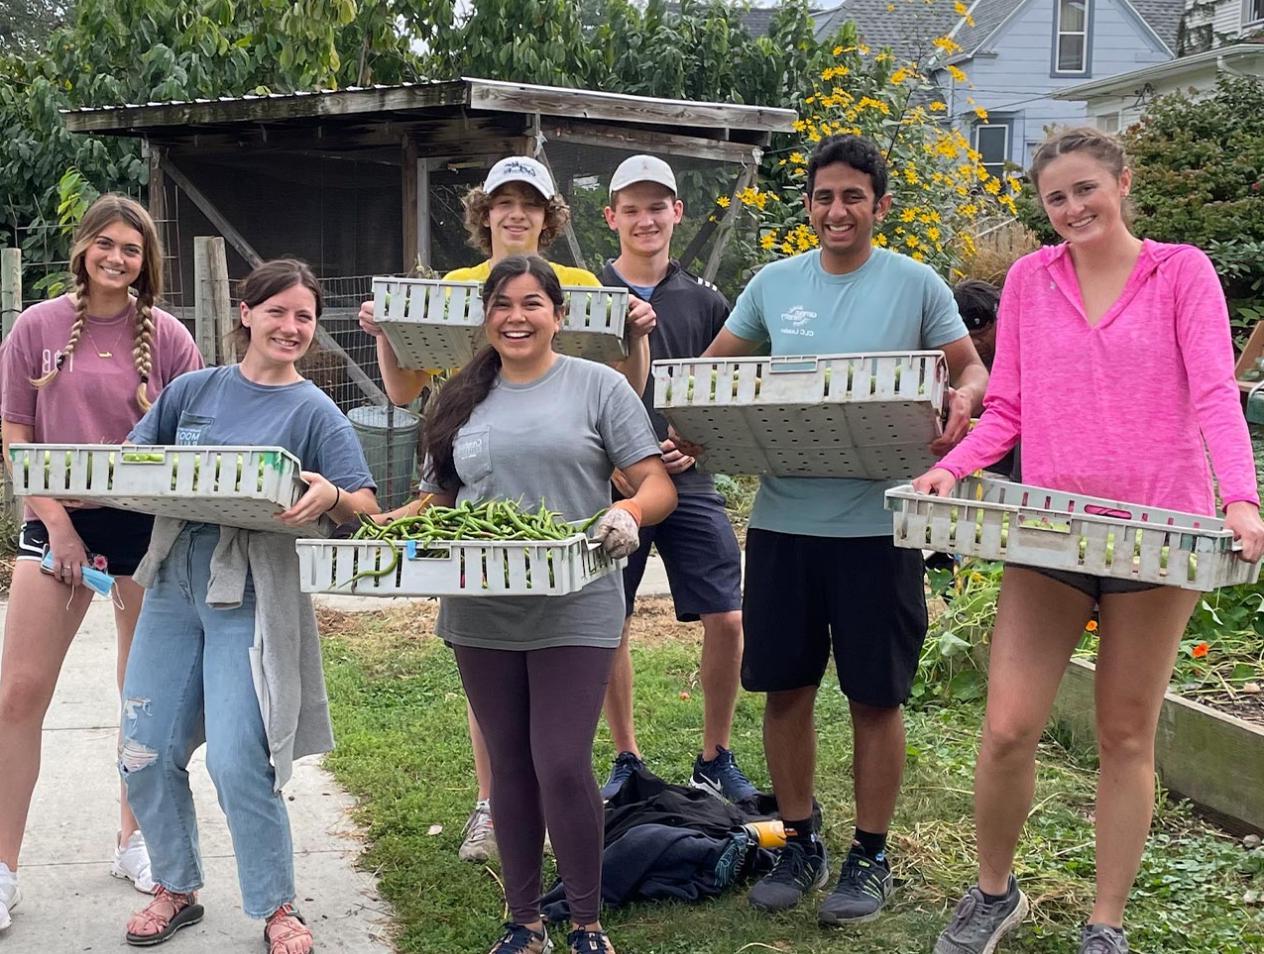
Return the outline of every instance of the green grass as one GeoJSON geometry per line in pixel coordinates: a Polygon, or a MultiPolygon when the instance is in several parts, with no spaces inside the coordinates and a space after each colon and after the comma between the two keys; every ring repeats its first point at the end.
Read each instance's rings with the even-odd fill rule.
{"type": "MultiPolygon", "coordinates": [[[[335,619],[324,649],[339,746],[326,764],[360,802],[359,816],[369,839],[363,864],[379,876],[382,893],[396,907],[402,952],[485,952],[504,914],[494,869],[456,861],[460,832],[473,797],[473,777],[464,724],[464,703],[451,654],[438,640],[418,635],[424,625],[401,614],[335,619]]],[[[878,954],[928,952],[957,896],[972,879],[971,782],[981,705],[975,701],[909,712],[909,764],[891,851],[902,886],[889,914],[874,925],[829,933],[817,928],[811,906],[773,919],[750,912],[740,889],[717,901],[696,906],[636,905],[603,918],[621,954],[711,954],[850,951],[878,954]]],[[[1130,912],[1132,946],[1149,954],[1264,951],[1264,919],[1241,899],[1245,891],[1264,888],[1264,855],[1250,856],[1233,840],[1199,821],[1184,807],[1161,804],[1130,912]]],[[[1018,863],[1024,887],[1035,903],[1035,917],[1003,949],[1007,954],[1072,952],[1092,893],[1093,849],[1090,822],[1093,792],[1091,753],[1070,751],[1048,738],[1040,752],[1039,790],[1018,863]]],[[[701,718],[696,642],[664,641],[636,647],[638,732],[656,771],[683,780],[694,756],[701,718]]],[[[817,792],[825,811],[825,837],[833,855],[843,851],[851,831],[850,750],[844,703],[835,687],[821,693],[818,715],[821,742],[817,792]]],[[[734,747],[757,784],[768,786],[760,740],[761,697],[742,695],[735,725],[734,747]]],[[[597,758],[604,767],[613,753],[603,725],[598,734],[597,758]]]]}

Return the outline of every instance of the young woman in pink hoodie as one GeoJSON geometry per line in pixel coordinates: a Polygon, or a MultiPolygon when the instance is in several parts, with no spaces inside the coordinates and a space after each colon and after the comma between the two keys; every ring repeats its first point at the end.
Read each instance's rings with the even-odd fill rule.
{"type": "MultiPolygon", "coordinates": [[[[981,419],[971,435],[914,484],[919,491],[947,495],[956,481],[1007,452],[1022,437],[1024,483],[1192,513],[1216,513],[1208,453],[1219,484],[1226,525],[1242,544],[1242,558],[1254,562],[1264,554],[1264,538],[1252,451],[1233,374],[1234,357],[1224,295],[1210,260],[1197,248],[1138,239],[1129,229],[1125,208],[1133,178],[1120,143],[1094,129],[1074,129],[1054,135],[1037,150],[1029,176],[1052,226],[1065,241],[1023,257],[1009,270],[1000,307],[996,357],[981,419]]],[[[1129,950],[1123,929],[1124,907],[1138,870],[1152,815],[1154,738],[1162,698],[1173,669],[1179,641],[1200,594],[1186,589],[1010,565],[1005,568],[991,652],[987,708],[975,781],[979,882],[964,896],[935,948],[936,954],[987,954],[1024,916],[1028,905],[1012,874],[1016,846],[1033,799],[1036,749],[1063,673],[1096,602],[1102,634],[1096,669],[1096,720],[1101,765],[1096,808],[1097,884],[1095,904],[1080,939],[1080,954],[1118,954],[1129,950]]]]}

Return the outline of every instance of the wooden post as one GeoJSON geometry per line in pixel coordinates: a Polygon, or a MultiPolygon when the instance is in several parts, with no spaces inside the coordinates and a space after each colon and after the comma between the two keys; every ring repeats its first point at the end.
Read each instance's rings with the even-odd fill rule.
{"type": "Polygon", "coordinates": [[[7,337],[22,308],[21,250],[14,248],[0,249],[0,338],[7,337]]]}
{"type": "Polygon", "coordinates": [[[753,184],[758,166],[753,163],[743,166],[734,185],[729,204],[722,218],[702,277],[709,282],[713,282],[718,271],[723,251],[727,243],[729,234],[736,219],[739,205],[737,195],[753,184]]]}
{"type": "Polygon", "coordinates": [[[401,166],[401,181],[402,191],[401,200],[403,235],[403,270],[406,274],[414,267],[418,259],[419,243],[418,197],[419,193],[418,170],[418,147],[411,135],[405,135],[402,143],[401,166]]]}
{"type": "Polygon", "coordinates": [[[431,160],[427,158],[417,159],[417,190],[416,205],[417,227],[417,263],[426,268],[430,268],[432,260],[430,204],[430,180],[431,160]]]}
{"type": "Polygon", "coordinates": [[[229,291],[226,258],[226,246],[222,237],[199,236],[194,238],[194,250],[195,340],[206,364],[231,363],[235,358],[229,336],[236,325],[236,317],[232,312],[229,291]]]}

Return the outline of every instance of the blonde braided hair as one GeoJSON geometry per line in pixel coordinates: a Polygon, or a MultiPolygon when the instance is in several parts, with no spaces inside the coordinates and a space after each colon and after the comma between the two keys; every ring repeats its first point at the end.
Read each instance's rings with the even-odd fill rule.
{"type": "Polygon", "coordinates": [[[162,250],[156,227],[148,212],[137,202],[125,196],[109,193],[100,196],[85,213],[75,233],[71,251],[70,270],[76,283],[75,317],[66,343],[52,368],[43,376],[30,380],[33,386],[40,390],[53,380],[76,349],[85,327],[90,286],[85,261],[86,253],[101,232],[115,222],[122,222],[142,235],[142,266],[133,287],[136,297],[135,310],[133,360],[141,381],[135,395],[141,411],[147,411],[151,405],[147,385],[152,372],[152,352],[155,327],[151,310],[162,289],[162,250]]]}

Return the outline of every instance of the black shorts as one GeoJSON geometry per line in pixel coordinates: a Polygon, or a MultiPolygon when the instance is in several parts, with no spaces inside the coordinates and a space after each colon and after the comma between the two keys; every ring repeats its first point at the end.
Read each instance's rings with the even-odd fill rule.
{"type": "Polygon", "coordinates": [[[1100,604],[1101,595],[1110,594],[1140,592],[1158,588],[1164,584],[1107,577],[1102,577],[1078,572],[1014,564],[1020,568],[1030,570],[1069,586],[1091,597],[1100,604]]]}
{"type": "MultiPolygon", "coordinates": [[[[132,576],[148,548],[154,519],[151,515],[103,507],[68,511],[72,524],[90,553],[103,556],[108,560],[107,572],[115,576],[132,576]]],[[[18,539],[17,559],[42,560],[49,539],[47,527],[39,519],[23,523],[18,539]]]]}
{"type": "Polygon", "coordinates": [[[684,493],[679,496],[677,508],[661,523],[641,529],[639,548],[629,558],[624,570],[625,615],[632,616],[637,591],[644,574],[651,544],[656,545],[665,565],[677,619],[682,622],[694,622],[705,614],[736,611],[741,608],[741,552],[720,495],[711,493],[684,493]]]}
{"type": "Polygon", "coordinates": [[[743,608],[744,646],[741,674],[743,687],[749,691],[772,692],[819,685],[825,673],[832,648],[842,691],[853,702],[890,709],[905,702],[912,687],[928,625],[922,556],[919,550],[896,548],[890,537],[816,537],[750,529],[746,541],[746,583],[743,608]]]}

